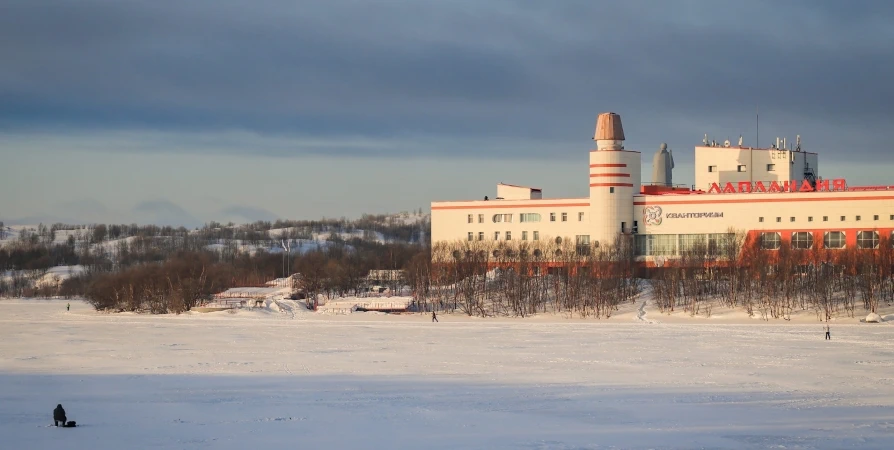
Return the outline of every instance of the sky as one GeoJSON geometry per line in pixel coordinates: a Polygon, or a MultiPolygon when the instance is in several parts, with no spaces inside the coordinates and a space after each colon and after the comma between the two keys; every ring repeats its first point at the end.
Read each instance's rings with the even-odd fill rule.
{"type": "Polygon", "coordinates": [[[760,114],[760,145],[769,146],[776,136],[801,136],[804,150],[820,153],[820,176],[848,179],[849,184],[894,184],[889,146],[894,113],[894,3],[858,0],[849,2],[810,0],[764,1],[691,0],[563,1],[548,2],[495,0],[387,1],[198,0],[179,2],[101,0],[59,1],[12,0],[3,4],[0,25],[0,220],[8,223],[65,222],[149,223],[194,226],[207,222],[322,218],[428,209],[431,201],[475,199],[494,194],[497,182],[539,186],[547,198],[587,197],[588,158],[596,115],[610,110],[623,116],[627,149],[642,150],[644,182],[651,176],[651,157],[663,141],[674,151],[676,183],[692,183],[693,148],[705,135],[755,145],[757,110],[760,114]]]}

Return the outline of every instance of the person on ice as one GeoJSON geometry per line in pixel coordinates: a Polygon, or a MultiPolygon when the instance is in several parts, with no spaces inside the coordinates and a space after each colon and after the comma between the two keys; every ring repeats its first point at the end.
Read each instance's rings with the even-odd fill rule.
{"type": "Polygon", "coordinates": [[[70,303],[67,303],[66,307],[67,311],[70,311],[70,303]]]}
{"type": "Polygon", "coordinates": [[[828,322],[827,321],[825,328],[825,340],[831,340],[830,329],[828,322]]]}
{"type": "Polygon", "coordinates": [[[54,409],[53,414],[53,418],[56,426],[58,427],[61,421],[63,428],[66,424],[66,414],[61,404],[58,404],[56,408],[54,409]]]}
{"type": "Polygon", "coordinates": [[[436,313],[433,309],[432,314],[432,322],[438,322],[437,315],[436,317],[436,313]]]}

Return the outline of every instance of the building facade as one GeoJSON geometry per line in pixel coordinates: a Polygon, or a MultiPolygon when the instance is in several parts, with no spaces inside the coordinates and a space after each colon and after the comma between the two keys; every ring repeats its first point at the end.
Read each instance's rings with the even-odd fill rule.
{"type": "Polygon", "coordinates": [[[708,246],[733,232],[743,232],[760,240],[761,246],[769,250],[778,249],[784,241],[799,249],[818,249],[875,248],[891,239],[894,228],[894,186],[849,186],[844,179],[825,179],[819,176],[818,154],[801,150],[800,137],[793,143],[777,139],[777,144],[765,149],[733,145],[729,141],[718,143],[707,138],[695,150],[695,183],[690,186],[673,185],[668,182],[642,183],[641,153],[623,148],[625,138],[620,116],[614,113],[599,114],[594,139],[597,147],[589,153],[589,196],[584,198],[544,199],[540,189],[501,184],[497,188],[497,197],[489,200],[432,202],[432,242],[487,241],[495,242],[518,241],[571,240],[581,247],[613,244],[620,235],[630,236],[635,243],[637,258],[648,265],[661,264],[667,259],[677,257],[700,243],[708,246]]]}

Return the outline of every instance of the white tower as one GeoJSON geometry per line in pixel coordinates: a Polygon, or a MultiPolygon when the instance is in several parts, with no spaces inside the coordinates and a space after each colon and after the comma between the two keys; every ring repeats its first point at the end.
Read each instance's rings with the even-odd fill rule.
{"type": "Polygon", "coordinates": [[[638,220],[634,217],[633,196],[639,194],[641,185],[641,153],[624,150],[623,145],[625,138],[620,116],[609,111],[598,116],[594,138],[597,149],[590,152],[590,221],[592,233],[591,240],[602,245],[612,244],[620,233],[630,233],[638,224],[638,220]]]}

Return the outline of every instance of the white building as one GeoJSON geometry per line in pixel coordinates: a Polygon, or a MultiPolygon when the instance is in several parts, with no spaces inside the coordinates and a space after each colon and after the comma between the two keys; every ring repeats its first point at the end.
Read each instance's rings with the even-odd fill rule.
{"type": "Polygon", "coordinates": [[[481,241],[532,241],[573,239],[577,244],[586,246],[611,244],[621,234],[634,236],[639,259],[647,262],[680,255],[681,251],[698,242],[708,243],[735,228],[760,239],[766,249],[778,248],[781,242],[790,241],[795,248],[876,248],[880,241],[890,239],[894,227],[894,186],[849,186],[843,179],[824,179],[819,176],[818,154],[801,150],[800,137],[793,144],[781,139],[771,148],[754,148],[711,141],[706,136],[702,146],[695,147],[695,184],[688,187],[669,185],[666,180],[645,184],[641,182],[641,153],[623,148],[625,137],[620,116],[614,113],[599,114],[594,139],[597,146],[589,155],[589,197],[545,199],[540,189],[501,184],[497,188],[497,197],[489,200],[432,202],[432,242],[481,241]]]}

